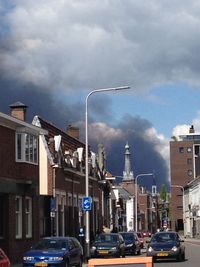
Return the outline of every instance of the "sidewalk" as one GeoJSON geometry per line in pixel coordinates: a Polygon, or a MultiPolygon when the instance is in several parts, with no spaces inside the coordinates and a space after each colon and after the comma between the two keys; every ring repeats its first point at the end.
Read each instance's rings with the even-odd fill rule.
{"type": "Polygon", "coordinates": [[[200,245],[200,239],[196,238],[193,238],[187,237],[182,239],[184,240],[184,241],[189,243],[196,244],[200,245]]]}

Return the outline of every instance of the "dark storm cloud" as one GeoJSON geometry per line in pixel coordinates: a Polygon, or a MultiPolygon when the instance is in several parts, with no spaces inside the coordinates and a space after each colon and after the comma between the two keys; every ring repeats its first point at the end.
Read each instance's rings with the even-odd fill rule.
{"type": "MultiPolygon", "coordinates": [[[[122,176],[124,168],[124,159],[125,147],[127,141],[130,147],[132,165],[132,169],[135,176],[142,173],[155,173],[156,182],[159,189],[164,182],[169,189],[168,167],[166,163],[166,159],[163,158],[156,147],[156,146],[163,145],[160,139],[155,135],[153,139],[146,136],[146,131],[152,128],[151,123],[147,120],[143,119],[139,117],[133,117],[129,115],[124,116],[119,124],[115,126],[117,130],[121,129],[120,140],[117,138],[111,135],[105,139],[105,135],[102,139],[98,136],[98,140],[93,140],[93,147],[97,147],[97,142],[94,141],[103,142],[106,146],[107,157],[108,161],[107,164],[107,168],[113,175],[117,175],[122,176]]],[[[152,185],[152,178],[148,177],[141,178],[141,185],[146,185],[150,189],[152,185]]]]}
{"type": "MultiPolygon", "coordinates": [[[[85,101],[80,96],[85,95],[86,88],[101,88],[119,85],[133,85],[139,90],[145,90],[161,85],[186,80],[192,84],[199,85],[199,55],[198,51],[200,46],[199,31],[200,27],[199,12],[200,8],[196,1],[174,1],[172,6],[166,1],[152,1],[147,4],[144,0],[129,1],[108,0],[96,1],[60,1],[50,0],[34,1],[20,0],[10,1],[0,0],[0,88],[1,92],[0,105],[0,111],[8,113],[10,104],[20,101],[29,106],[28,113],[28,120],[31,121],[34,115],[39,115],[63,129],[69,124],[78,123],[81,127],[81,135],[84,139],[84,123],[85,101]],[[62,101],[62,93],[66,100],[62,101]],[[70,100],[73,94],[73,102],[70,100]]],[[[124,146],[128,140],[132,155],[132,165],[135,176],[139,173],[155,171],[156,178],[159,184],[168,180],[168,172],[166,164],[169,156],[163,157],[164,153],[161,148],[166,146],[155,132],[151,132],[150,138],[146,137],[146,132],[153,128],[150,122],[138,117],[124,116],[115,128],[108,123],[114,121],[113,117],[110,97],[98,96],[98,100],[94,97],[90,103],[90,123],[93,130],[90,139],[95,151],[98,142],[104,143],[107,151],[108,169],[115,174],[122,174],[124,167],[124,146]],[[100,123],[102,120],[108,124],[100,123]],[[107,108],[102,109],[102,104],[107,108]]]]}
{"type": "Polygon", "coordinates": [[[197,0],[183,1],[174,0],[172,5],[167,1],[154,0],[150,1],[138,0],[133,1],[129,0],[124,1],[112,0],[92,1],[88,0],[82,1],[75,1],[67,0],[63,1],[47,0],[40,1],[30,0],[15,0],[12,7],[8,6],[6,0],[0,0],[0,37],[6,39],[8,49],[0,53],[0,61],[4,63],[2,67],[6,76],[14,76],[18,80],[26,81],[49,90],[78,91],[84,88],[100,88],[117,84],[133,84],[143,91],[160,85],[185,81],[193,85],[199,85],[200,48],[200,21],[199,17],[200,7],[197,0]]]}
{"type": "Polygon", "coordinates": [[[0,90],[1,94],[0,103],[0,111],[9,114],[10,110],[9,109],[9,105],[15,102],[19,101],[23,103],[28,106],[27,115],[27,121],[31,122],[34,116],[38,115],[51,122],[61,129],[65,130],[68,124],[70,124],[83,118],[83,106],[80,105],[80,103],[74,104],[67,104],[68,100],[65,104],[54,97],[54,95],[50,92],[42,89],[31,84],[21,85],[13,80],[8,81],[1,79],[0,84],[0,90]]]}
{"type": "MultiPolygon", "coordinates": [[[[163,183],[169,184],[168,179],[168,170],[166,165],[166,161],[156,149],[155,147],[160,141],[155,135],[153,140],[149,139],[145,137],[145,132],[152,127],[151,123],[147,120],[137,117],[133,117],[130,115],[126,115],[121,120],[118,125],[115,125],[115,129],[111,132],[109,124],[105,129],[103,124],[100,131],[96,124],[90,134],[90,143],[93,150],[97,152],[97,145],[102,142],[105,146],[107,155],[107,170],[116,175],[122,175],[124,168],[124,159],[125,145],[128,140],[131,151],[132,168],[135,176],[140,173],[144,173],[155,172],[155,177],[159,188],[163,183]],[[95,131],[95,129],[98,133],[98,136],[95,131]]],[[[67,125],[82,121],[82,123],[79,123],[81,132],[82,141],[84,142],[84,103],[70,104],[70,99],[64,104],[60,102],[50,93],[39,88],[29,84],[25,85],[21,85],[12,81],[6,81],[1,79],[0,86],[1,93],[0,104],[0,112],[9,113],[9,105],[17,101],[21,101],[28,106],[27,118],[30,123],[32,120],[33,116],[38,115],[51,122],[61,129],[66,130],[67,125]]],[[[91,117],[99,116],[104,121],[108,120],[109,117],[112,122],[112,113],[109,113],[107,109],[102,110],[101,106],[101,102],[110,103],[109,97],[100,97],[91,101],[90,109],[91,117]]],[[[146,185],[150,188],[152,181],[151,179],[147,179],[143,182],[141,177],[141,184],[146,185]]],[[[94,120],[91,118],[91,122],[94,120]]]]}

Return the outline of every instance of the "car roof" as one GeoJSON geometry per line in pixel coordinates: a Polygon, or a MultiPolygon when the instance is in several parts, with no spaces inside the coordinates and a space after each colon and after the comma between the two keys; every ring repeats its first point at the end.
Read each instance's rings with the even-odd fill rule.
{"type": "Polygon", "coordinates": [[[63,237],[59,236],[53,236],[49,237],[45,237],[41,239],[49,240],[53,240],[51,239],[56,240],[62,240],[75,239],[75,237],[71,237],[67,236],[63,237]]]}
{"type": "Polygon", "coordinates": [[[100,235],[119,235],[119,233],[100,233],[100,235]]]}
{"type": "Polygon", "coordinates": [[[119,232],[119,234],[133,234],[133,235],[137,233],[133,232],[119,232]]]}
{"type": "Polygon", "coordinates": [[[161,231],[154,234],[157,235],[163,235],[167,233],[173,234],[177,234],[177,232],[173,231],[161,231]]]}

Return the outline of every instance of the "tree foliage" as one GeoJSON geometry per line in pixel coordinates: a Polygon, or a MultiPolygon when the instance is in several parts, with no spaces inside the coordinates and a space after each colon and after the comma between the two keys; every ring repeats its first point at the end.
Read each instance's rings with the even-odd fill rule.
{"type": "Polygon", "coordinates": [[[164,202],[166,202],[167,198],[167,189],[165,184],[162,184],[160,194],[160,199],[164,202]]]}

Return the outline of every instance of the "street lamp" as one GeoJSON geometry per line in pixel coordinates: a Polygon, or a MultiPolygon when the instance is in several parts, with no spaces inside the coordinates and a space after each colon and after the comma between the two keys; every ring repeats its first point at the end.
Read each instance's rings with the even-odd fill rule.
{"type": "MultiPolygon", "coordinates": [[[[183,212],[183,225],[184,227],[185,215],[185,198],[184,191],[184,187],[180,185],[171,185],[172,188],[180,188],[182,191],[182,198],[183,212]]],[[[185,233],[185,226],[184,228],[184,235],[185,233]]]]}
{"type": "Polygon", "coordinates": [[[147,173],[143,174],[140,174],[135,177],[135,230],[137,233],[138,227],[136,226],[138,226],[137,222],[138,218],[137,213],[138,212],[137,209],[137,201],[138,203],[137,198],[137,181],[139,177],[146,176],[150,176],[154,174],[152,173],[147,173]]]}
{"type": "MultiPolygon", "coordinates": [[[[85,144],[86,148],[85,161],[85,193],[86,197],[89,197],[89,187],[88,164],[88,100],[91,95],[95,93],[98,93],[108,91],[113,91],[130,89],[130,87],[128,86],[124,86],[120,87],[108,88],[101,89],[97,89],[92,91],[86,96],[85,103],[85,144]]],[[[85,225],[86,225],[85,234],[86,254],[86,257],[89,258],[90,241],[89,224],[89,211],[87,209],[86,213],[85,225]]]]}

